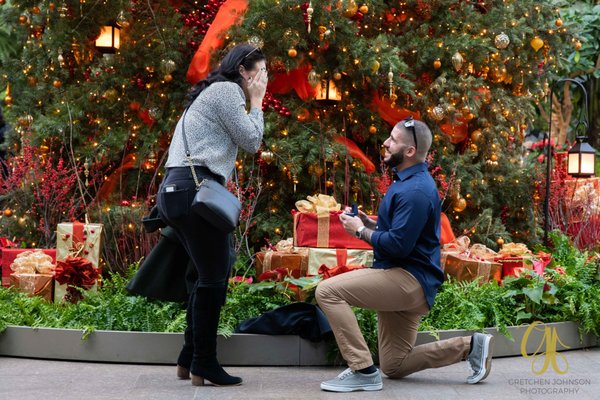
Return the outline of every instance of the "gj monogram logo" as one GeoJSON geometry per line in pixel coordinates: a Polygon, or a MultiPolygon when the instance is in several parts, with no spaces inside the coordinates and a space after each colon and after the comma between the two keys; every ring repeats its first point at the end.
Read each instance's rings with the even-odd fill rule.
{"type": "Polygon", "coordinates": [[[548,327],[539,321],[534,321],[528,328],[525,333],[521,342],[521,353],[525,359],[532,358],[532,372],[537,375],[544,374],[551,364],[555,372],[559,374],[566,374],[568,371],[568,362],[565,356],[557,352],[557,342],[566,349],[570,348],[561,341],[554,327],[548,327]],[[527,345],[530,335],[534,329],[544,333],[539,345],[532,355],[527,355],[527,345]],[[564,362],[564,369],[560,369],[558,357],[564,362]],[[540,359],[543,359],[543,364],[540,369],[535,368],[540,364],[540,359]],[[542,350],[545,343],[545,351],[542,350]]]}

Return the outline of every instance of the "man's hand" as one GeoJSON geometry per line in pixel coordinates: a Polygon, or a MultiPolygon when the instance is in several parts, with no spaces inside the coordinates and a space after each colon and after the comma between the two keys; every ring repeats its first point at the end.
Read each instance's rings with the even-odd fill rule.
{"type": "MultiPolygon", "coordinates": [[[[361,210],[359,208],[358,212],[358,216],[365,227],[369,229],[374,230],[376,229],[377,225],[376,221],[375,221],[368,217],[368,215],[361,210]]],[[[344,207],[346,208],[342,211],[345,213],[352,213],[352,208],[350,207],[344,207]]]]}
{"type": "MultiPolygon", "coordinates": [[[[360,217],[358,216],[355,217],[347,215],[343,213],[339,215],[340,220],[342,223],[346,232],[352,236],[356,236],[356,232],[360,227],[364,226],[364,225],[360,217]]],[[[351,213],[351,208],[345,208],[350,210],[351,213]]]]}

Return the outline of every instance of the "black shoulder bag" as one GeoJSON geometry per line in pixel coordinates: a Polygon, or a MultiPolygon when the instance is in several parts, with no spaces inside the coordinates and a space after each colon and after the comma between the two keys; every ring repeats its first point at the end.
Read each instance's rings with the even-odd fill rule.
{"type": "Polygon", "coordinates": [[[225,233],[231,233],[238,225],[241,208],[241,204],[237,197],[230,192],[222,185],[219,182],[205,178],[200,182],[197,177],[195,169],[192,163],[190,152],[185,132],[185,116],[187,113],[187,108],[183,114],[182,127],[182,132],[187,161],[191,169],[197,192],[191,206],[192,210],[216,228],[225,233]]]}

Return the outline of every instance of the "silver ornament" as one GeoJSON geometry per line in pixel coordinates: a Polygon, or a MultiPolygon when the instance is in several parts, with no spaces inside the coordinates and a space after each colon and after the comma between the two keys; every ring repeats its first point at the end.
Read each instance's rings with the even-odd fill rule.
{"type": "Polygon", "coordinates": [[[494,40],[495,46],[499,49],[505,49],[509,46],[510,42],[510,38],[503,32],[494,37],[496,38],[494,40]]]}

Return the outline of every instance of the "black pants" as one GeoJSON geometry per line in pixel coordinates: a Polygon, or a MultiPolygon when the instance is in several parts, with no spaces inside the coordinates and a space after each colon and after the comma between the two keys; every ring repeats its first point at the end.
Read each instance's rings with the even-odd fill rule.
{"type": "MultiPolygon", "coordinates": [[[[198,276],[196,287],[222,287],[227,285],[231,268],[235,260],[235,256],[232,248],[231,234],[222,233],[200,217],[191,211],[190,206],[196,193],[195,184],[189,167],[168,168],[164,179],[157,196],[157,205],[161,217],[167,224],[173,228],[197,270],[198,276]]],[[[195,167],[197,175],[200,181],[204,178],[220,180],[214,175],[206,167],[195,167]]]]}

